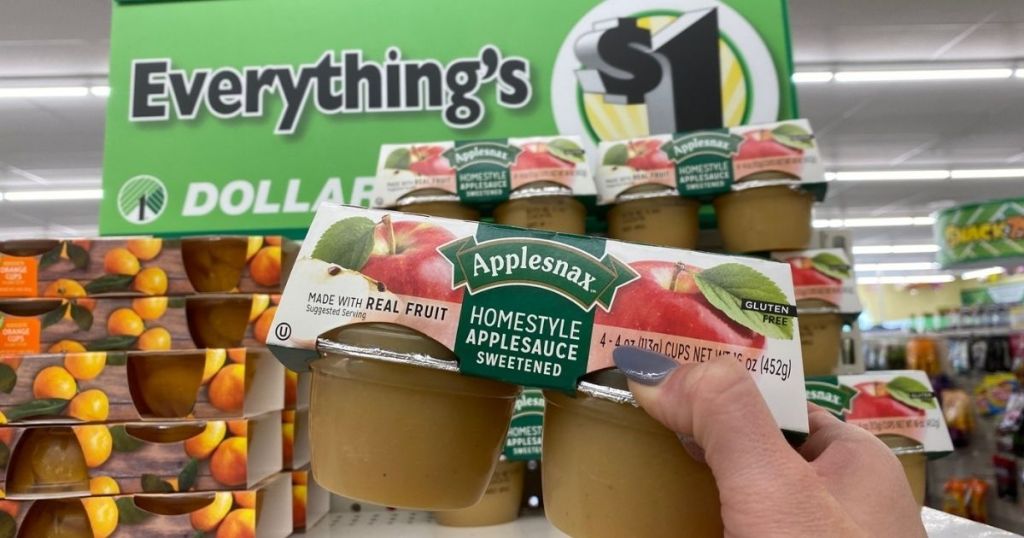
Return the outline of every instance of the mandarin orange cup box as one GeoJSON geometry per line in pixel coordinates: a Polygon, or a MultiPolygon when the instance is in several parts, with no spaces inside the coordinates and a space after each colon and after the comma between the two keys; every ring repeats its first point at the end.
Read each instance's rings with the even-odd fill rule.
{"type": "Polygon", "coordinates": [[[192,491],[234,490],[250,488],[281,470],[281,412],[273,412],[245,419],[155,423],[149,422],[72,425],[0,426],[0,442],[4,446],[1,487],[7,499],[28,499],[85,496],[90,494],[97,484],[111,479],[120,493],[178,493],[192,491]]]}
{"type": "Polygon", "coordinates": [[[627,140],[600,142],[598,149],[598,166],[594,175],[600,205],[611,204],[627,191],[645,185],[663,186],[685,197],[705,198],[775,181],[799,182],[801,186],[815,190],[819,200],[824,197],[825,169],[810,124],[805,118],[765,124],[736,126],[728,128],[646,136],[627,140]]]}
{"type": "Polygon", "coordinates": [[[798,305],[806,301],[840,314],[856,317],[863,310],[857,292],[857,286],[852,264],[845,250],[840,248],[828,248],[799,251],[773,252],[770,258],[791,265],[796,298],[798,305]]]}
{"type": "Polygon", "coordinates": [[[311,452],[309,440],[310,422],[309,410],[308,409],[288,410],[282,411],[282,468],[286,470],[295,470],[302,469],[309,465],[311,452]]]}
{"type": "Polygon", "coordinates": [[[275,293],[280,290],[283,272],[298,246],[278,236],[220,236],[165,239],[147,237],[116,239],[109,238],[0,241],[0,297],[58,297],[67,298],[105,296],[170,296],[200,293],[275,293]]]}
{"type": "Polygon", "coordinates": [[[258,347],[265,343],[266,333],[275,312],[278,295],[256,294],[205,294],[184,297],[0,299],[0,357],[29,354],[95,351],[160,351],[184,349],[258,347]]]}
{"type": "Polygon", "coordinates": [[[264,348],[236,348],[145,352],[102,351],[60,354],[29,355],[0,359],[0,387],[7,389],[0,393],[0,412],[8,425],[43,423],[53,424],[66,423],[184,419],[220,419],[249,417],[283,409],[285,395],[279,388],[285,379],[285,368],[264,348]]]}
{"type": "Polygon", "coordinates": [[[284,538],[293,532],[293,487],[290,473],[280,473],[247,490],[177,494],[121,494],[111,487],[102,496],[20,501],[0,500],[0,528],[11,531],[6,536],[63,536],[62,532],[75,536],[91,536],[95,538],[129,538],[141,536],[215,536],[223,538],[261,537],[284,538]]]}
{"type": "Polygon", "coordinates": [[[781,428],[797,433],[808,432],[799,336],[790,266],[772,261],[661,248],[581,236],[329,204],[319,208],[287,284],[267,339],[272,351],[289,368],[300,372],[319,357],[318,338],[337,329],[372,322],[400,325],[429,337],[457,356],[460,373],[531,387],[574,392],[581,375],[612,367],[612,351],[618,346],[631,345],[658,351],[684,364],[730,356],[751,373],[781,428]],[[400,248],[375,249],[382,237],[400,248]]]}
{"type": "Polygon", "coordinates": [[[312,474],[309,470],[291,471],[292,483],[292,500],[293,504],[292,521],[295,532],[312,527],[327,515],[330,509],[330,493],[318,485],[313,478],[312,474]]]}
{"type": "Polygon", "coordinates": [[[591,196],[595,193],[582,142],[575,136],[518,138],[435,142],[411,144],[386,144],[381,147],[373,207],[396,207],[419,201],[456,201],[470,205],[499,203],[509,200],[513,192],[525,187],[541,183],[559,187],[576,196],[591,196]]]}
{"type": "Polygon", "coordinates": [[[284,409],[292,410],[299,409],[308,409],[310,400],[311,373],[307,372],[295,372],[291,370],[285,369],[284,404],[284,409]]]}

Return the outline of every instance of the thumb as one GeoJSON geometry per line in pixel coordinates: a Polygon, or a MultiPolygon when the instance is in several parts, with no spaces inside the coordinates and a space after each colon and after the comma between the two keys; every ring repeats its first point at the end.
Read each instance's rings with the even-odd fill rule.
{"type": "Polygon", "coordinates": [[[734,360],[727,357],[699,364],[681,364],[663,355],[635,347],[620,347],[613,351],[614,363],[628,377],[630,388],[638,402],[653,418],[683,437],[692,437],[701,448],[721,490],[734,481],[739,486],[748,488],[763,478],[776,482],[787,476],[798,476],[807,464],[786,442],[750,374],[734,360]]]}

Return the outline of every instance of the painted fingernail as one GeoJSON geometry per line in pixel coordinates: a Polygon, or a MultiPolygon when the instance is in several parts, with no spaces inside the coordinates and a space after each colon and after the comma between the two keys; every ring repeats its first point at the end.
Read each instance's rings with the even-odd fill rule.
{"type": "Polygon", "coordinates": [[[699,463],[705,463],[705,453],[693,437],[681,434],[677,434],[677,436],[684,448],[693,459],[699,463]]]}
{"type": "Polygon", "coordinates": [[[631,380],[644,385],[653,386],[660,384],[667,375],[680,365],[664,355],[643,349],[629,346],[624,346],[614,349],[613,354],[613,360],[618,369],[631,380]]]}

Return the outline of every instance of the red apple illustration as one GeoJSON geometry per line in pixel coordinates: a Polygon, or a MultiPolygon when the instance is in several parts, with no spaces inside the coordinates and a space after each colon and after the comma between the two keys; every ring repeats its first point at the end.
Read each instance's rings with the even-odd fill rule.
{"type": "Polygon", "coordinates": [[[771,130],[756,130],[744,134],[744,140],[740,144],[738,153],[734,160],[744,160],[775,157],[788,157],[799,156],[803,154],[802,150],[785,145],[779,142],[774,138],[771,130]]]}
{"type": "Polygon", "coordinates": [[[575,163],[570,162],[557,157],[549,151],[546,143],[541,142],[525,144],[522,149],[515,162],[511,167],[512,171],[522,171],[544,169],[567,169],[576,167],[575,163]]]}
{"type": "Polygon", "coordinates": [[[661,150],[662,141],[653,139],[649,139],[630,142],[628,148],[629,159],[627,161],[627,165],[637,170],[655,170],[672,168],[674,165],[665,152],[661,150]]]}
{"type": "Polygon", "coordinates": [[[642,261],[631,264],[641,278],[625,286],[618,291],[612,312],[598,311],[595,323],[630,329],[663,333],[759,349],[764,345],[764,336],[736,323],[708,302],[698,288],[693,276],[699,269],[681,264],[664,261],[642,261]]]}
{"type": "Polygon", "coordinates": [[[841,284],[841,281],[818,271],[814,266],[811,259],[806,257],[799,256],[786,260],[790,264],[794,285],[795,287],[818,286],[835,286],[841,284]]]}
{"type": "Polygon", "coordinates": [[[889,395],[884,382],[865,382],[855,386],[858,392],[853,401],[853,409],[846,414],[846,419],[896,418],[920,416],[924,415],[924,411],[910,407],[894,399],[889,395]]]}
{"type": "Polygon", "coordinates": [[[443,156],[444,148],[439,146],[414,146],[410,148],[410,160],[409,169],[413,172],[419,175],[430,176],[439,176],[452,175],[456,172],[450,166],[446,158],[443,156]]]}
{"type": "Polygon", "coordinates": [[[450,263],[437,251],[437,247],[455,239],[454,235],[444,228],[428,222],[402,221],[392,222],[388,216],[376,227],[373,251],[360,272],[380,282],[392,293],[431,299],[455,302],[461,301],[463,289],[452,289],[452,269],[450,263]]]}

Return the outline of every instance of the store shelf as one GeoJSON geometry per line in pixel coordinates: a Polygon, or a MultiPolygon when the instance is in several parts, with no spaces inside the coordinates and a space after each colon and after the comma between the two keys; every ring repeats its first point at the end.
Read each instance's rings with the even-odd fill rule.
{"type": "MultiPolygon", "coordinates": [[[[428,512],[391,511],[386,512],[334,513],[329,515],[322,521],[304,534],[297,534],[296,537],[320,538],[378,538],[400,536],[404,538],[439,537],[462,538],[474,537],[483,538],[563,538],[568,536],[553,528],[541,515],[525,517],[512,523],[490,527],[460,528],[443,527],[436,524],[428,512]]],[[[995,538],[1019,536],[1013,533],[950,515],[934,509],[924,508],[921,514],[929,538],[957,538],[967,536],[974,538],[995,538]]]]}

